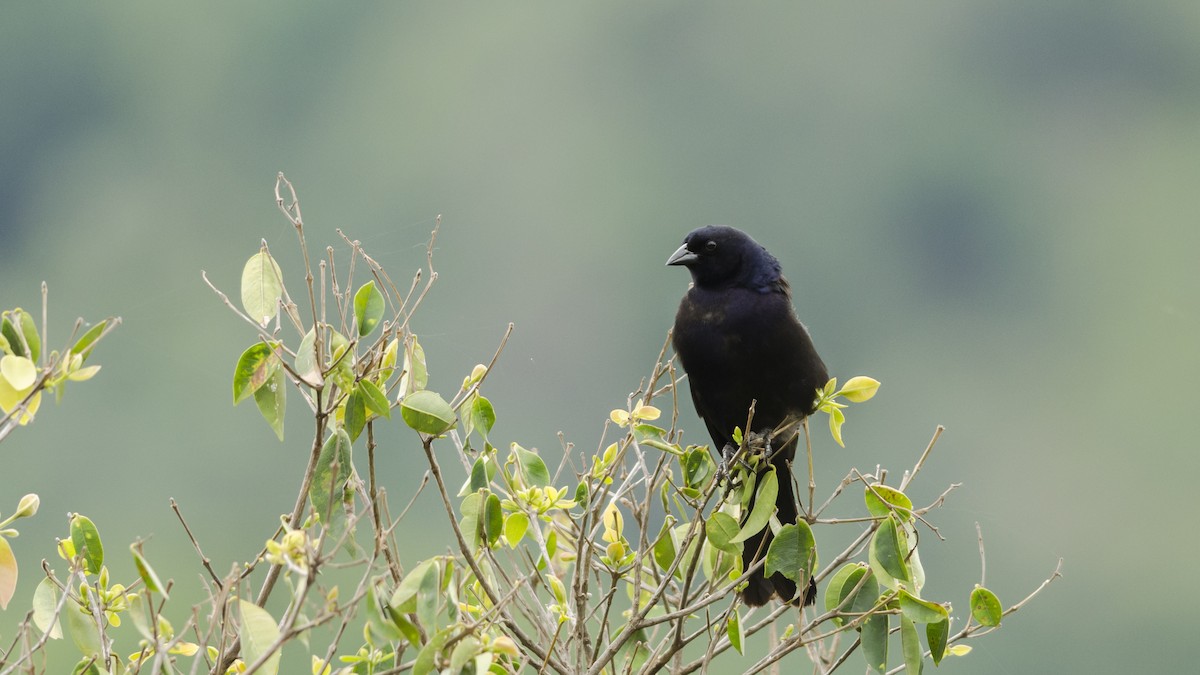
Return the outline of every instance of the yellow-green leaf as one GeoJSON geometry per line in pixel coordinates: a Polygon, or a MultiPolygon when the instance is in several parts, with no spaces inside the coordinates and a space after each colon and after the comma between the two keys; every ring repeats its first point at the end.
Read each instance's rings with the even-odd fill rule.
{"type": "Polygon", "coordinates": [[[515,512],[508,515],[504,521],[504,535],[510,548],[515,548],[523,538],[526,532],[530,522],[528,516],[522,512],[515,512]]]}
{"type": "Polygon", "coordinates": [[[401,398],[413,392],[425,389],[427,385],[428,375],[424,351],[418,340],[416,335],[412,335],[410,340],[405,341],[405,355],[403,363],[403,373],[400,380],[399,387],[401,398]]]}
{"type": "Polygon", "coordinates": [[[850,378],[838,393],[849,401],[857,403],[867,401],[877,393],[880,383],[872,378],[864,376],[850,378]]]}
{"type": "Polygon", "coordinates": [[[241,281],[241,295],[243,307],[250,318],[265,326],[277,315],[280,299],[282,295],[282,274],[278,265],[264,248],[251,257],[244,266],[241,281]]]}
{"type": "Polygon", "coordinates": [[[37,377],[37,367],[31,359],[20,356],[11,355],[0,356],[0,374],[16,391],[21,392],[30,388],[35,384],[37,377]]]}
{"type": "Polygon", "coordinates": [[[297,349],[294,364],[296,372],[304,381],[311,386],[319,388],[323,385],[323,377],[316,357],[315,346],[316,330],[310,328],[308,332],[304,335],[297,349]]]}
{"type": "Polygon", "coordinates": [[[83,612],[78,604],[72,601],[68,600],[63,609],[62,614],[65,619],[70,635],[76,647],[86,659],[99,656],[101,652],[100,634],[94,616],[83,612]]]}
{"type": "Polygon", "coordinates": [[[841,447],[845,447],[842,437],[841,428],[845,421],[844,413],[839,408],[831,408],[829,411],[829,424],[832,437],[841,447]]]}
{"type": "Polygon", "coordinates": [[[5,536],[0,536],[0,609],[6,609],[15,591],[18,577],[18,565],[9,543],[5,536]]]}

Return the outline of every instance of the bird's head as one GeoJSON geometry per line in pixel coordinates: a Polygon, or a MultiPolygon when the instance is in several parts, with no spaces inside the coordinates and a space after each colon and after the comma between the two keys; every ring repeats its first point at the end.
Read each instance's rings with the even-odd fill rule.
{"type": "Polygon", "coordinates": [[[738,287],[752,289],[760,292],[787,291],[787,282],[783,279],[778,260],[746,234],[734,228],[720,225],[711,225],[694,230],[686,236],[683,243],[667,260],[667,265],[680,265],[688,269],[697,287],[707,289],[738,287]]]}

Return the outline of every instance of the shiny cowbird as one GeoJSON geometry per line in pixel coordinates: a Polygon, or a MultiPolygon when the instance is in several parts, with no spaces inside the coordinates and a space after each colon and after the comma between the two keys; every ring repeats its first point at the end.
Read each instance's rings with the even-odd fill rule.
{"type": "MultiPolygon", "coordinates": [[[[790,287],[776,258],[746,234],[728,226],[707,226],[690,232],[666,264],[687,267],[693,282],[678,308],[673,331],[673,346],[687,375],[695,409],[704,422],[717,449],[727,457],[737,445],[733,440],[734,428],[745,428],[752,402],[755,406],[750,431],[770,440],[773,431],[790,425],[793,432],[777,437],[778,445],[766,445],[778,478],[777,515],[782,524],[796,523],[798,515],[791,470],[798,440],[795,423],[813,412],[818,390],[828,381],[827,369],[816,352],[810,336],[793,310],[790,287]]],[[[777,572],[768,579],[761,568],[751,575],[741,597],[748,606],[764,605],[776,593],[785,601],[800,603],[795,583],[777,572]]],[[[744,542],[743,561],[746,569],[764,557],[773,537],[769,526],[744,542]]],[[[802,602],[809,605],[815,600],[815,584],[810,583],[802,602]]],[[[760,464],[759,476],[768,469],[760,464]]]]}

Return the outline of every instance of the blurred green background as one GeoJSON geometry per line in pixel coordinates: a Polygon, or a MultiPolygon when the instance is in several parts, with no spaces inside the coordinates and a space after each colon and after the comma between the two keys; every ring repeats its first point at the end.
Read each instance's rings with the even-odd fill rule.
{"type": "MultiPolygon", "coordinates": [[[[951,482],[964,483],[935,517],[948,541],[927,543],[928,595],[953,600],[961,622],[978,569],[975,522],[988,541],[987,582],[1008,605],[1032,589],[1064,558],[1064,577],[965,657],[942,664],[946,672],[1191,672],[1196,588],[1195,484],[1200,262],[1200,3],[1130,1],[730,5],[689,3],[142,3],[10,4],[0,25],[0,306],[38,307],[40,281],[50,284],[51,343],[61,345],[75,316],[125,318],[94,358],[104,369],[0,447],[0,509],[11,510],[24,492],[40,492],[43,510],[14,543],[23,572],[21,594],[0,618],[0,637],[10,636],[67,511],[86,511],[115,552],[140,535],[158,569],[195,593],[200,568],[167,503],[176,498],[218,569],[254,555],[278,514],[289,510],[310,440],[296,399],[282,446],[252,407],[230,407],[232,364],[254,337],[201,282],[199,270],[236,297],[241,266],[265,237],[301,295],[294,231],[276,211],[271,185],[280,169],[298,186],[313,249],[340,244],[339,227],[402,280],[419,266],[437,213],[444,216],[434,263],[441,277],[414,325],[427,350],[433,388],[451,391],[476,362],[487,360],[509,320],[517,327],[488,388],[500,416],[494,435],[558,456],[557,431],[583,448],[595,447],[605,419],[653,364],[688,276],[662,264],[692,227],[721,222],[747,230],[781,259],[800,312],[834,374],[869,374],[884,382],[879,397],[851,412],[845,451],[821,437],[817,464],[827,486],[849,468],[910,467],[939,422],[948,430],[911,495],[924,504],[951,482]]],[[[384,471],[394,502],[413,491],[424,465],[411,434],[395,423],[383,432],[384,471]]],[[[445,550],[436,503],[426,498],[406,523],[410,561],[445,550]]],[[[695,442],[706,440],[688,404],[681,420],[695,442]]]]}

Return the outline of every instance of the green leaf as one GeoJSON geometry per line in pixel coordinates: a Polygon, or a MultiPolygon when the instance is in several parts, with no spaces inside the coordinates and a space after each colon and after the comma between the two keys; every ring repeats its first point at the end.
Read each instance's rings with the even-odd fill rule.
{"type": "Polygon", "coordinates": [[[935,666],[939,664],[945,654],[949,629],[949,618],[942,621],[934,623],[930,623],[926,625],[926,636],[931,656],[935,666]]]}
{"type": "Polygon", "coordinates": [[[740,616],[740,612],[736,610],[729,616],[727,622],[726,633],[731,645],[740,655],[745,653],[743,652],[744,634],[740,616]]]}
{"type": "Polygon", "coordinates": [[[977,585],[970,595],[971,614],[979,623],[985,626],[996,626],[1000,624],[1003,614],[1001,603],[993,592],[981,586],[977,585]]]}
{"type": "Polygon", "coordinates": [[[386,396],[375,383],[365,379],[358,382],[358,389],[362,397],[363,402],[368,410],[380,417],[386,418],[390,418],[391,411],[390,404],[386,396]]]}
{"type": "Polygon", "coordinates": [[[470,492],[475,492],[481,489],[489,487],[494,469],[494,463],[489,456],[485,454],[481,454],[473,463],[468,482],[467,490],[458,496],[461,496],[470,492]]]}
{"type": "Polygon", "coordinates": [[[416,613],[420,624],[429,632],[433,632],[436,628],[438,604],[441,598],[438,585],[439,575],[438,564],[428,566],[420,579],[416,595],[416,613]]]}
{"type": "Polygon", "coordinates": [[[668,515],[665,519],[659,534],[652,547],[653,558],[655,562],[661,570],[665,571],[669,568],[676,558],[677,552],[674,540],[672,536],[671,529],[674,523],[674,518],[668,515]]]}
{"type": "Polygon", "coordinates": [[[169,598],[165,586],[160,580],[156,573],[145,558],[141,550],[141,546],[138,542],[130,545],[130,551],[133,556],[136,569],[147,590],[163,595],[164,599],[169,598]]]}
{"type": "Polygon", "coordinates": [[[741,547],[732,541],[739,531],[737,520],[728,514],[719,511],[713,513],[709,518],[706,524],[706,538],[713,547],[719,550],[734,554],[741,553],[741,547]]]}
{"type": "Polygon", "coordinates": [[[776,501],[779,490],[777,473],[773,466],[771,469],[761,475],[757,489],[753,508],[737,535],[732,539],[730,543],[739,543],[762,531],[768,524],[776,508],[776,501]]]}
{"type": "Polygon", "coordinates": [[[102,567],[104,562],[104,553],[102,543],[97,529],[92,521],[85,516],[75,514],[71,516],[70,525],[71,541],[77,554],[82,553],[86,572],[90,574],[98,574],[102,567]]]}
{"type": "Polygon", "coordinates": [[[346,400],[343,420],[345,428],[352,442],[356,441],[365,426],[366,420],[366,409],[360,389],[356,386],[350,393],[346,400]]]}
{"type": "Polygon", "coordinates": [[[511,448],[516,457],[522,479],[527,487],[548,487],[551,483],[551,478],[548,470],[544,462],[535,452],[527,450],[513,442],[511,448]]]}
{"type": "MultiPolygon", "coordinates": [[[[243,661],[250,665],[266,654],[278,639],[280,635],[277,623],[266,610],[244,599],[238,599],[241,618],[239,634],[242,640],[243,661]]],[[[282,651],[277,649],[266,661],[260,671],[268,675],[277,675],[282,651]]]]}
{"type": "Polygon", "coordinates": [[[707,483],[709,479],[715,472],[716,467],[706,447],[693,447],[684,452],[684,470],[685,486],[693,488],[702,489],[707,483]]]}
{"type": "MultiPolygon", "coordinates": [[[[848,595],[868,568],[856,563],[846,563],[834,573],[826,583],[825,600],[825,611],[834,611],[848,595]],[[850,581],[853,576],[853,582],[850,581]]],[[[840,618],[835,617],[838,626],[842,624],[840,618]]],[[[842,610],[849,611],[849,605],[842,610]]]]}
{"type": "Polygon", "coordinates": [[[900,627],[902,651],[904,658],[906,674],[918,675],[922,672],[923,652],[915,623],[906,616],[901,616],[899,620],[900,627]]]}
{"type": "Polygon", "coordinates": [[[401,613],[415,613],[416,609],[415,598],[426,573],[432,568],[435,579],[437,573],[436,566],[437,558],[430,558],[419,563],[415,566],[402,578],[400,583],[394,591],[389,601],[389,605],[393,611],[401,613]]]}
{"type": "Polygon", "coordinates": [[[241,296],[243,307],[250,318],[265,327],[277,314],[283,288],[281,270],[264,246],[259,252],[249,258],[243,269],[241,284],[241,296]]]}
{"type": "Polygon", "coordinates": [[[110,671],[101,670],[98,660],[92,657],[88,657],[81,660],[77,663],[72,671],[71,675],[111,675],[110,671]]]}
{"type": "Polygon", "coordinates": [[[482,521],[485,539],[489,547],[494,546],[503,531],[504,523],[504,517],[499,497],[495,494],[489,492],[484,505],[484,512],[482,521]]]}
{"type": "Polygon", "coordinates": [[[449,673],[459,673],[466,665],[469,661],[473,661],[482,651],[482,645],[478,638],[468,635],[459,641],[451,652],[449,673]]]}
{"type": "MultiPolygon", "coordinates": [[[[56,613],[59,598],[58,589],[51,579],[47,577],[42,580],[35,589],[32,602],[33,614],[33,620],[35,624],[44,634],[48,634],[51,639],[62,639],[62,630],[56,613]]],[[[76,611],[69,605],[64,607],[64,611],[76,611]]]]}
{"type": "Polygon", "coordinates": [[[909,552],[907,563],[912,578],[911,591],[914,595],[919,596],[926,580],[923,566],[921,562],[917,546],[918,542],[915,526],[915,519],[911,519],[902,525],[902,531],[908,544],[909,552]]]}
{"type": "Polygon", "coordinates": [[[940,622],[946,620],[949,616],[947,608],[939,604],[921,599],[901,589],[898,594],[900,606],[904,616],[917,623],[927,624],[940,622]]]}
{"type": "Polygon", "coordinates": [[[383,316],[385,308],[385,299],[373,280],[360,287],[354,298],[354,311],[360,337],[368,335],[377,327],[383,316]]]}
{"type": "Polygon", "coordinates": [[[259,411],[280,440],[284,440],[284,418],[286,406],[287,380],[283,369],[279,367],[277,359],[272,359],[277,366],[266,383],[254,391],[254,398],[259,411]]]}
{"type": "Polygon", "coordinates": [[[806,589],[808,580],[815,572],[817,565],[817,552],[814,535],[807,522],[800,520],[796,523],[784,525],[775,535],[767,551],[764,573],[768,578],[777,571],[806,589]]]}
{"type": "Polygon", "coordinates": [[[352,444],[348,435],[344,429],[337,429],[325,442],[322,446],[309,488],[309,497],[313,510],[324,521],[338,510],[335,505],[339,502],[342,491],[351,474],[352,462],[351,452],[352,444]]]}
{"type": "Polygon", "coordinates": [[[868,667],[882,675],[887,671],[889,621],[887,614],[876,614],[865,620],[862,625],[860,637],[861,645],[868,667]]]}
{"type": "MultiPolygon", "coordinates": [[[[9,312],[5,312],[0,320],[0,335],[12,355],[22,357],[27,357],[28,353],[25,348],[17,327],[13,325],[9,312]]],[[[17,314],[11,314],[15,320],[17,314]]]]}
{"type": "Polygon", "coordinates": [[[460,505],[461,518],[459,522],[459,527],[472,551],[476,549],[480,540],[480,534],[482,530],[481,518],[483,506],[482,495],[486,492],[483,490],[465,496],[460,505]]]}
{"type": "Polygon", "coordinates": [[[99,656],[102,650],[99,631],[94,618],[91,614],[85,614],[78,603],[68,600],[62,611],[62,615],[65,619],[72,641],[83,656],[87,658],[99,656]]]}
{"type": "Polygon", "coordinates": [[[389,608],[392,620],[397,626],[402,634],[405,641],[412,646],[419,646],[421,641],[421,634],[418,627],[404,615],[397,612],[389,608]]]}
{"type": "Polygon", "coordinates": [[[366,604],[367,625],[372,633],[385,641],[395,641],[404,638],[403,634],[397,625],[392,619],[391,613],[386,606],[382,604],[377,591],[380,582],[370,584],[368,590],[366,604]]]}
{"type": "Polygon", "coordinates": [[[442,434],[451,429],[455,425],[456,419],[455,413],[448,403],[437,393],[429,390],[419,390],[405,396],[401,403],[401,415],[408,426],[419,432],[435,436],[442,434]]]}
{"type": "Polygon", "coordinates": [[[75,343],[69,350],[72,355],[81,355],[83,362],[87,360],[94,348],[95,342],[103,332],[107,324],[107,320],[98,323],[86,331],[75,343]]]}
{"type": "Polygon", "coordinates": [[[18,577],[18,565],[7,538],[0,534],[0,610],[6,609],[15,591],[18,577]]]}
{"type": "Polygon", "coordinates": [[[865,488],[864,497],[867,508],[871,515],[878,518],[885,517],[895,510],[901,518],[907,520],[912,517],[912,511],[913,505],[910,499],[902,492],[884,485],[873,485],[865,488]]]}
{"type": "MultiPolygon", "coordinates": [[[[732,553],[719,549],[710,542],[703,547],[702,570],[706,579],[714,583],[726,577],[733,569],[734,561],[740,562],[741,556],[737,553],[732,553]]],[[[739,576],[735,574],[732,578],[739,576]]]]}
{"type": "Polygon", "coordinates": [[[860,587],[858,575],[853,575],[842,589],[843,597],[848,596],[855,586],[859,586],[859,590],[855,594],[849,605],[849,612],[856,614],[863,614],[871,611],[879,601],[881,589],[879,584],[872,571],[868,568],[864,568],[865,574],[860,587]]]}
{"type": "Polygon", "coordinates": [[[529,518],[524,512],[515,512],[508,515],[504,521],[504,535],[510,548],[515,548],[523,538],[530,523],[529,518]]]}
{"type": "Polygon", "coordinates": [[[491,430],[496,420],[496,415],[493,406],[487,398],[477,394],[470,398],[471,404],[469,411],[469,417],[471,426],[474,430],[478,430],[480,434],[486,441],[491,430]]]}
{"type": "Polygon", "coordinates": [[[233,381],[233,387],[234,405],[238,404],[253,394],[268,381],[280,365],[274,353],[277,343],[256,343],[244,351],[240,357],[236,366],[233,381]]]}
{"type": "Polygon", "coordinates": [[[150,626],[152,612],[146,593],[134,593],[126,596],[128,616],[133,622],[135,627],[144,639],[153,640],[155,636],[150,626]]]}
{"type": "Polygon", "coordinates": [[[296,352],[294,367],[296,372],[304,382],[315,388],[320,388],[324,382],[316,355],[315,345],[316,329],[312,328],[304,335],[296,352]]]}
{"type": "Polygon", "coordinates": [[[33,317],[26,311],[22,309],[17,309],[14,316],[19,319],[19,322],[22,333],[29,348],[29,358],[36,363],[40,357],[41,343],[33,317]]]}
{"type": "Polygon", "coordinates": [[[905,558],[908,547],[895,515],[890,515],[883,520],[872,538],[869,550],[869,561],[880,582],[894,590],[911,582],[911,577],[905,558]]]}

